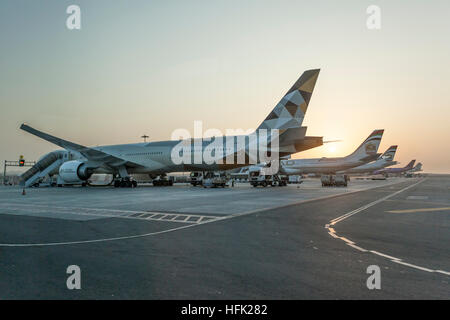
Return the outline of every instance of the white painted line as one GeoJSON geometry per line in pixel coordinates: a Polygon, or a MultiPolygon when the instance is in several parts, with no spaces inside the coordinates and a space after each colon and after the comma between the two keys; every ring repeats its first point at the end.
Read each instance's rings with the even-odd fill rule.
{"type": "Polygon", "coordinates": [[[346,244],[354,248],[355,249],[356,249],[363,252],[367,252],[367,250],[353,244],[348,243],[346,244]]]}
{"type": "Polygon", "coordinates": [[[330,221],[331,223],[325,225],[325,228],[330,232],[328,232],[332,237],[341,239],[346,242],[346,244],[360,251],[365,252],[369,252],[388,259],[393,262],[409,267],[417,269],[422,271],[440,273],[447,275],[450,275],[450,272],[445,271],[441,270],[434,270],[427,268],[404,262],[399,258],[394,257],[374,250],[368,250],[357,246],[353,243],[344,237],[340,237],[336,234],[334,229],[329,226],[334,225],[341,221],[346,219],[351,216],[366,209],[390,198],[413,187],[426,180],[427,179],[423,179],[415,183],[392,194],[370,203],[364,206],[354,210],[330,221]],[[332,232],[329,230],[334,230],[332,232]]]}
{"type": "Polygon", "coordinates": [[[445,274],[450,276],[450,272],[448,272],[441,270],[434,270],[434,272],[445,274]]]}
{"type": "Polygon", "coordinates": [[[340,238],[338,236],[331,232],[328,232],[331,236],[335,238],[340,238]]]}
{"type": "Polygon", "coordinates": [[[219,219],[214,219],[200,223],[186,225],[174,228],[164,230],[160,231],[147,233],[143,234],[119,237],[108,238],[88,240],[76,241],[61,242],[45,243],[34,243],[12,244],[0,244],[0,247],[29,247],[52,246],[69,245],[95,243],[104,242],[123,240],[126,240],[158,235],[172,232],[193,227],[210,223],[221,220],[223,219],[217,218],[219,219]]]}
{"type": "Polygon", "coordinates": [[[396,263],[397,263],[410,267],[418,269],[424,271],[429,272],[433,272],[435,271],[427,268],[426,268],[411,264],[407,263],[397,260],[391,260],[396,263]]]}
{"type": "MultiPolygon", "coordinates": [[[[56,214],[64,214],[78,216],[76,215],[87,216],[92,216],[102,218],[117,218],[153,221],[168,221],[180,223],[198,223],[201,221],[189,221],[186,219],[174,220],[179,216],[186,216],[186,214],[180,214],[176,213],[172,214],[168,214],[161,212],[133,211],[112,210],[100,208],[59,207],[61,206],[56,207],[45,205],[19,204],[14,203],[0,203],[0,208],[6,208],[11,211],[26,210],[30,212],[38,214],[42,212],[48,212],[48,210],[52,210],[56,214]],[[160,219],[154,217],[161,215],[160,219]],[[122,213],[120,214],[113,214],[111,213],[122,213]],[[144,216],[149,215],[148,218],[144,216]]],[[[215,216],[192,215],[194,214],[188,216],[191,217],[203,218],[204,217],[214,219],[217,217],[215,216]]]]}
{"type": "MultiPolygon", "coordinates": [[[[311,202],[323,200],[340,197],[374,189],[379,188],[390,186],[406,182],[403,180],[399,181],[395,181],[391,183],[360,189],[347,192],[337,193],[339,194],[333,194],[321,197],[308,199],[283,205],[278,206],[265,209],[258,209],[240,213],[229,215],[228,214],[227,218],[232,218],[261,212],[275,210],[311,202]]],[[[318,189],[323,190],[323,187],[318,189]]]]}
{"type": "Polygon", "coordinates": [[[420,181],[400,190],[393,193],[389,195],[374,201],[364,206],[354,210],[341,216],[337,218],[333,219],[331,224],[334,225],[339,222],[348,218],[349,217],[354,215],[366,209],[386,200],[397,195],[398,194],[407,190],[415,186],[424,181],[425,180],[420,180],[420,181]]]}
{"type": "Polygon", "coordinates": [[[387,255],[373,250],[370,250],[371,253],[387,258],[395,261],[401,261],[401,259],[387,255]]]}
{"type": "MultiPolygon", "coordinates": [[[[375,188],[379,188],[397,184],[404,183],[404,181],[396,181],[394,183],[362,189],[344,193],[304,200],[298,202],[271,208],[254,210],[238,214],[218,217],[219,216],[199,216],[200,220],[196,223],[192,223],[187,225],[155,232],[119,237],[85,240],[64,242],[42,243],[28,243],[16,244],[0,243],[0,247],[29,247],[52,246],[83,244],[97,243],[104,242],[133,239],[154,236],[172,232],[216,222],[261,212],[273,210],[296,205],[316,201],[347,195],[370,190],[375,188]],[[209,220],[201,221],[205,218],[209,218],[209,220]]],[[[132,211],[131,211],[131,213],[137,213],[132,211]]],[[[76,209],[75,207],[70,209],[76,209]]]]}
{"type": "Polygon", "coordinates": [[[355,243],[344,237],[339,237],[339,238],[349,244],[355,244],[355,243]]]}
{"type": "Polygon", "coordinates": [[[428,196],[409,196],[405,199],[410,200],[427,200],[428,198],[428,196]]]}

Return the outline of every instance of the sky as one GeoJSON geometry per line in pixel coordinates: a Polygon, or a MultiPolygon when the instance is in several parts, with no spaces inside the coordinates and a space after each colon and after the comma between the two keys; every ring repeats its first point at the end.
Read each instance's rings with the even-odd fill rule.
{"type": "Polygon", "coordinates": [[[17,128],[23,122],[62,138],[88,146],[140,142],[146,133],[151,141],[169,140],[174,130],[184,127],[192,132],[195,120],[202,120],[204,128],[231,129],[256,128],[300,75],[307,69],[320,68],[321,72],[303,124],[308,127],[307,135],[324,136],[325,140],[343,140],[294,155],[299,158],[344,156],[352,151],[375,129],[386,129],[378,152],[384,152],[390,145],[399,144],[396,159],[404,166],[412,159],[422,162],[426,172],[450,173],[450,1],[383,1],[379,0],[307,1],[195,1],[67,1],[61,0],[47,1],[1,0],[0,8],[0,160],[15,160],[22,154],[29,161],[58,148],[17,128]],[[69,30],[66,26],[67,6],[77,4],[81,10],[81,30],[69,30]],[[380,30],[367,29],[367,7],[377,5],[381,11],[380,30]]]}

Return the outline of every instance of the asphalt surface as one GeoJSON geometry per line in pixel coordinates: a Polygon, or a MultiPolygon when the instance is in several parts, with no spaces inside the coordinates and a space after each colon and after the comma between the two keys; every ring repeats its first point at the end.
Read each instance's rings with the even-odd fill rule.
{"type": "MultiPolygon", "coordinates": [[[[205,223],[185,223],[136,219],[124,217],[99,217],[83,220],[7,214],[0,214],[0,299],[272,299],[450,299],[450,210],[450,177],[429,177],[424,180],[405,179],[396,184],[334,197],[260,211],[220,216],[205,223]],[[81,290],[68,290],[66,268],[70,265],[78,265],[81,269],[81,290]],[[368,265],[378,265],[381,270],[381,290],[369,290],[365,283],[369,276],[366,272],[368,265]],[[331,220],[388,196],[386,200],[377,203],[332,225],[335,237],[329,234],[331,220]],[[349,245],[344,239],[352,242],[356,248],[349,245]]],[[[25,209],[16,207],[16,212],[25,209]]]]}

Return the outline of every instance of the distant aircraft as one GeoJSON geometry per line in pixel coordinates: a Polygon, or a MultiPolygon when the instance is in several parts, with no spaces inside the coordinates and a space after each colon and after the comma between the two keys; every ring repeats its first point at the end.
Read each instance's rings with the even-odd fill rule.
{"type": "Polygon", "coordinates": [[[364,142],[351,154],[345,157],[329,158],[298,159],[292,160],[285,160],[281,161],[281,165],[280,172],[284,174],[290,175],[307,174],[311,173],[320,174],[335,174],[336,172],[345,170],[362,165],[377,159],[381,155],[377,153],[384,130],[374,130],[364,142]]]}
{"type": "Polygon", "coordinates": [[[409,171],[411,173],[424,171],[422,169],[422,163],[418,163],[416,166],[409,171]]]}
{"type": "Polygon", "coordinates": [[[379,170],[373,172],[373,174],[399,174],[404,173],[413,169],[414,164],[416,160],[411,160],[405,167],[399,168],[386,168],[379,170]]]}
{"type": "Polygon", "coordinates": [[[377,170],[394,165],[398,163],[397,161],[393,161],[397,149],[397,145],[389,147],[377,160],[366,164],[343,171],[337,173],[351,174],[366,173],[371,173],[377,170]]]}
{"type": "MultiPolygon", "coordinates": [[[[253,163],[249,160],[250,142],[254,135],[219,137],[214,137],[209,141],[193,139],[104,146],[88,147],[58,138],[35,129],[23,123],[20,128],[34,135],[57,145],[69,151],[69,155],[61,156],[52,152],[45,157],[33,168],[21,175],[25,185],[30,185],[37,176],[58,159],[67,157],[59,168],[59,177],[68,183],[85,183],[93,173],[104,173],[113,174],[118,177],[114,186],[132,187],[134,183],[130,179],[129,175],[135,173],[147,173],[153,179],[159,176],[163,177],[170,172],[193,171],[207,171],[226,170],[246,166],[253,163]],[[180,164],[173,162],[173,150],[193,160],[200,159],[199,161],[184,162],[180,164]],[[184,149],[174,149],[182,144],[189,145],[189,150],[184,155],[184,149]],[[237,157],[245,151],[244,163],[236,163],[237,157]],[[205,153],[214,158],[214,163],[207,162],[204,158],[205,153]],[[216,142],[220,142],[223,148],[217,149],[212,145],[216,142]],[[237,140],[245,139],[244,146],[238,144],[237,140]],[[228,163],[230,158],[236,159],[232,163],[228,163]]],[[[288,155],[323,145],[323,137],[309,137],[305,136],[307,128],[301,126],[311,98],[320,70],[316,69],[304,72],[260,125],[257,132],[261,129],[279,129],[279,158],[288,155]]],[[[268,153],[275,152],[270,145],[268,153]]],[[[257,134],[259,140],[262,137],[257,134]]]]}

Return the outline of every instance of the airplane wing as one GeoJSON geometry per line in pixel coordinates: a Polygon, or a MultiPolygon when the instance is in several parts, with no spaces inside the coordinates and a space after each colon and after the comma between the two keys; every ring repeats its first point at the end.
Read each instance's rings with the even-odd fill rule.
{"type": "Polygon", "coordinates": [[[78,152],[90,161],[94,162],[98,162],[106,165],[112,167],[117,167],[125,165],[135,167],[140,166],[139,164],[133,163],[128,161],[109,154],[95,149],[87,147],[59,138],[53,136],[33,128],[23,123],[19,128],[27,132],[61,147],[70,151],[74,151],[78,152]]]}

